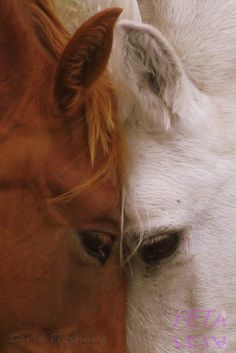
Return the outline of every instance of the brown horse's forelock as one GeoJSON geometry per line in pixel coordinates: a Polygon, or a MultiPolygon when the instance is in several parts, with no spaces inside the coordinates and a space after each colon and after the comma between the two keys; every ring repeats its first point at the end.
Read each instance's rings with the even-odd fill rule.
{"type": "MultiPolygon", "coordinates": [[[[121,140],[120,128],[116,114],[116,101],[111,82],[106,75],[102,75],[90,90],[84,98],[84,103],[88,136],[87,134],[91,163],[93,167],[96,156],[96,152],[99,147],[105,157],[104,163],[94,170],[93,176],[85,183],[79,186],[56,199],[57,201],[69,199],[76,197],[82,192],[86,191],[91,186],[96,186],[110,176],[116,171],[118,185],[120,185],[123,176],[122,149],[121,147],[123,144],[121,140]]],[[[54,14],[54,5],[52,0],[24,0],[30,10],[31,20],[37,36],[41,44],[53,58],[58,59],[62,53],[70,37],[63,25],[59,22],[54,14]]],[[[70,108],[74,111],[74,106],[70,108]]]]}

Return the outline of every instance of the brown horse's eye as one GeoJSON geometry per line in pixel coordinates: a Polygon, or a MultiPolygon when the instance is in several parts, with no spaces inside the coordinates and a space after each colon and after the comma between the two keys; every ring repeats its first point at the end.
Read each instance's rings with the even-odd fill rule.
{"type": "Polygon", "coordinates": [[[163,238],[150,244],[146,245],[144,244],[140,249],[140,254],[144,262],[150,265],[154,265],[158,263],[159,261],[163,259],[171,256],[177,249],[179,245],[179,235],[177,234],[168,234],[163,236],[163,238]]]}
{"type": "Polygon", "coordinates": [[[103,264],[107,261],[111,253],[112,248],[113,244],[113,240],[112,237],[107,234],[94,232],[85,232],[83,233],[79,233],[84,248],[89,255],[95,258],[96,258],[103,264]]]}

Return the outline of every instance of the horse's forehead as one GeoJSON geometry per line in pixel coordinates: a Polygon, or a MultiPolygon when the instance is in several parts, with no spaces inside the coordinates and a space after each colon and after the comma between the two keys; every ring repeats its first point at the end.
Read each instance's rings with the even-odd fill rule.
{"type": "Polygon", "coordinates": [[[171,223],[178,224],[184,222],[196,205],[196,200],[200,200],[206,198],[204,185],[208,179],[214,182],[214,175],[207,171],[207,162],[210,171],[214,162],[210,160],[210,156],[203,156],[197,140],[185,141],[184,138],[173,139],[149,135],[140,133],[131,132],[128,134],[129,150],[131,158],[131,166],[129,178],[127,185],[126,206],[126,211],[128,222],[131,227],[139,227],[141,218],[143,227],[157,226],[156,222],[161,226],[171,223]],[[204,159],[209,157],[206,163],[204,159]]]}
{"type": "Polygon", "coordinates": [[[197,156],[199,152],[199,148],[196,140],[196,147],[194,141],[185,141],[184,138],[173,138],[162,136],[154,136],[144,133],[138,133],[130,131],[127,138],[129,146],[129,150],[132,162],[131,166],[131,177],[134,183],[143,182],[140,180],[146,178],[153,182],[157,179],[159,186],[164,182],[165,184],[174,180],[180,176],[191,170],[191,166],[192,162],[190,156],[197,156]]]}
{"type": "MultiPolygon", "coordinates": [[[[36,125],[38,126],[26,124],[26,125],[6,132],[6,134],[1,136],[1,149],[0,162],[1,166],[0,175],[0,180],[4,181],[8,180],[8,183],[31,181],[46,173],[49,163],[48,161],[57,161],[62,159],[63,153],[63,149],[60,154],[58,152],[59,148],[62,144],[60,140],[55,133],[51,133],[46,124],[36,125]]],[[[76,151],[74,151],[74,155],[76,156],[76,151]]]]}

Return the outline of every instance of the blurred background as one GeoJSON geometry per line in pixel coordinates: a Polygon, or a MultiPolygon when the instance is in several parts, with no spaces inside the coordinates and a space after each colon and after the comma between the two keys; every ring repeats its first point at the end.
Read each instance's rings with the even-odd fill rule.
{"type": "Polygon", "coordinates": [[[56,6],[56,10],[59,16],[71,34],[73,33],[78,26],[85,20],[90,16],[103,9],[107,7],[118,6],[121,4],[121,0],[54,0],[55,6],[56,6]]]}

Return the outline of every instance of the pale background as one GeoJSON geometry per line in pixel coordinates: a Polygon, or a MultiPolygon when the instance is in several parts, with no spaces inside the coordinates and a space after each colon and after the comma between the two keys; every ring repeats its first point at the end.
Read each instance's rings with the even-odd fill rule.
{"type": "Polygon", "coordinates": [[[117,6],[121,6],[122,2],[121,0],[54,0],[57,12],[65,25],[72,34],[78,26],[91,15],[107,7],[117,6]]]}

